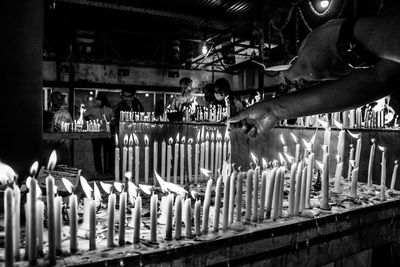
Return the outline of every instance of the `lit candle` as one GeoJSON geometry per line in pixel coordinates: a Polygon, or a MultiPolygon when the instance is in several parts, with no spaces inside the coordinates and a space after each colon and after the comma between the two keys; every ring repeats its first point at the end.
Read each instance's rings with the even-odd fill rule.
{"type": "Polygon", "coordinates": [[[201,204],[201,200],[198,198],[195,203],[194,217],[195,217],[194,221],[195,225],[195,232],[196,236],[200,236],[201,235],[200,224],[200,220],[201,204]]]}
{"type": "Polygon", "coordinates": [[[237,182],[237,186],[236,209],[236,222],[241,222],[241,216],[242,202],[243,182],[243,178],[244,174],[241,170],[239,166],[239,172],[237,182]]]}
{"type": "Polygon", "coordinates": [[[211,133],[210,151],[210,170],[214,173],[215,177],[217,175],[216,170],[217,170],[217,166],[215,166],[215,161],[216,155],[214,139],[215,140],[214,132],[211,133]]]}
{"type": "MultiPolygon", "coordinates": [[[[147,135],[144,136],[145,150],[145,165],[144,176],[145,184],[149,184],[149,140],[147,136],[147,135]]],[[[154,155],[153,156],[154,158],[154,155]]]]}
{"type": "Polygon", "coordinates": [[[62,253],[61,246],[61,237],[62,217],[62,198],[61,196],[57,196],[55,199],[55,240],[56,254],[59,255],[62,253]]]}
{"type": "Polygon", "coordinates": [[[137,136],[135,135],[137,134],[133,134],[135,143],[135,183],[138,184],[139,184],[140,180],[139,175],[139,166],[140,158],[139,145],[139,141],[137,136]]]}
{"type": "Polygon", "coordinates": [[[161,175],[165,180],[165,176],[166,178],[165,173],[166,175],[165,171],[166,163],[165,165],[166,157],[166,144],[165,140],[162,141],[161,154],[161,175]]]}
{"type": "Polygon", "coordinates": [[[222,224],[222,230],[225,231],[228,229],[229,219],[228,221],[229,211],[230,193],[231,177],[230,175],[226,175],[226,177],[224,177],[224,182],[223,180],[224,186],[224,192],[223,205],[222,224]]]}
{"type": "Polygon", "coordinates": [[[113,247],[114,245],[114,236],[115,208],[116,195],[113,193],[111,193],[108,198],[107,215],[108,215],[107,218],[107,247],[113,247]]]}
{"type": "Polygon", "coordinates": [[[391,185],[390,189],[393,190],[394,190],[397,176],[398,164],[398,160],[395,160],[394,165],[394,167],[391,180],[391,185]]]}
{"type": "Polygon", "coordinates": [[[169,142],[167,148],[167,170],[166,168],[167,175],[166,173],[167,181],[170,182],[171,180],[171,171],[172,151],[172,147],[173,139],[171,138],[170,137],[169,142]]]}
{"type": "Polygon", "coordinates": [[[352,144],[350,144],[349,160],[348,173],[347,177],[349,181],[351,178],[352,164],[351,166],[350,161],[354,160],[354,149],[352,144]]]}
{"type": "MultiPolygon", "coordinates": [[[[258,217],[259,221],[260,221],[264,220],[264,216],[266,200],[266,189],[267,177],[270,171],[270,170],[267,169],[265,165],[263,166],[265,166],[261,176],[261,183],[260,202],[260,207],[258,217]]],[[[263,160],[264,162],[264,159],[263,160]]]]}
{"type": "Polygon", "coordinates": [[[118,146],[118,134],[115,134],[115,150],[114,152],[115,156],[115,160],[114,165],[115,163],[114,170],[115,180],[118,181],[120,180],[120,150],[118,146]]]}
{"type": "Polygon", "coordinates": [[[280,180],[279,197],[278,215],[279,218],[282,217],[283,209],[283,203],[284,185],[284,177],[286,169],[286,167],[285,166],[281,166],[280,169],[281,169],[280,176],[280,180]]]}
{"type": "Polygon", "coordinates": [[[180,184],[183,185],[184,185],[185,179],[184,181],[184,176],[185,158],[185,138],[184,136],[181,140],[180,149],[180,184]]]}
{"type": "Polygon", "coordinates": [[[157,242],[157,210],[158,200],[158,196],[156,193],[155,195],[153,190],[153,194],[151,197],[150,204],[150,230],[151,232],[150,237],[150,241],[153,242],[157,242]]]}
{"type": "Polygon", "coordinates": [[[184,203],[185,215],[185,224],[186,236],[187,238],[191,238],[192,236],[192,231],[191,227],[192,223],[191,224],[192,216],[191,202],[190,198],[186,198],[184,203]]]}
{"type": "Polygon", "coordinates": [[[16,260],[20,260],[20,232],[21,234],[20,225],[20,214],[21,198],[20,189],[16,183],[15,182],[13,186],[14,190],[14,194],[15,202],[13,221],[14,227],[15,228],[14,233],[14,238],[13,236],[14,242],[14,256],[16,260]]]}
{"type": "Polygon", "coordinates": [[[266,204],[266,217],[267,219],[270,218],[271,214],[273,199],[274,193],[274,189],[276,177],[278,175],[278,167],[274,167],[271,172],[270,172],[268,181],[267,182],[267,188],[268,188],[266,204]]]}
{"type": "Polygon", "coordinates": [[[131,172],[129,173],[133,173],[133,140],[133,134],[130,134],[128,144],[128,158],[127,163],[128,169],[126,170],[124,169],[123,178],[125,181],[125,175],[126,171],[131,172]]]}
{"type": "Polygon", "coordinates": [[[204,161],[205,159],[204,167],[205,169],[209,169],[209,133],[207,130],[205,138],[205,157],[204,161]]]}
{"type": "Polygon", "coordinates": [[[179,132],[176,137],[176,140],[174,148],[174,168],[173,172],[174,178],[174,183],[177,184],[178,169],[179,151],[179,132]]]}
{"type": "Polygon", "coordinates": [[[381,194],[381,199],[382,201],[385,200],[386,182],[386,148],[384,147],[379,146],[379,148],[382,152],[381,169],[381,191],[380,196],[381,194]]]}
{"type": "Polygon", "coordinates": [[[221,167],[222,147],[222,137],[219,131],[217,131],[216,141],[216,151],[215,164],[215,168],[214,173],[216,177],[218,173],[218,171],[221,167]]]}
{"type": "Polygon", "coordinates": [[[324,150],[323,159],[323,164],[322,177],[321,190],[322,194],[321,209],[326,210],[330,209],[329,202],[329,157],[328,148],[327,146],[323,146],[323,152],[324,150]]]}
{"type": "Polygon", "coordinates": [[[171,240],[172,238],[172,218],[173,198],[174,198],[173,194],[170,193],[167,197],[166,202],[166,210],[167,208],[166,215],[166,228],[165,239],[167,240],[171,240]]]}
{"type": "Polygon", "coordinates": [[[338,155],[336,156],[337,162],[335,174],[335,179],[333,192],[337,194],[338,194],[342,193],[341,178],[342,177],[343,163],[341,159],[340,155],[338,155]]]}
{"type": "MultiPolygon", "coordinates": [[[[189,184],[192,180],[192,146],[193,140],[190,138],[188,141],[187,149],[188,151],[188,178],[189,184]]],[[[195,165],[197,165],[196,162],[195,165]]]]}
{"type": "Polygon", "coordinates": [[[248,223],[249,223],[251,219],[252,207],[252,197],[254,173],[254,171],[255,170],[251,169],[247,172],[246,189],[246,205],[245,222],[248,223]]]}
{"type": "Polygon", "coordinates": [[[127,146],[128,144],[128,135],[125,135],[124,140],[123,148],[122,159],[122,177],[124,177],[126,172],[127,172],[128,150],[127,146]]]}
{"type": "Polygon", "coordinates": [[[367,184],[370,188],[372,186],[373,180],[373,169],[375,153],[375,144],[376,140],[374,138],[370,140],[372,144],[370,149],[370,153],[368,169],[368,177],[367,184]]]}
{"type": "Polygon", "coordinates": [[[289,216],[293,216],[294,215],[295,197],[296,177],[295,178],[296,173],[297,163],[293,163],[291,166],[290,182],[289,195],[289,216]]]}
{"type": "Polygon", "coordinates": [[[135,244],[139,243],[140,239],[140,231],[141,213],[142,203],[142,199],[140,195],[136,196],[135,205],[133,212],[134,227],[133,238],[133,243],[135,244]]]}
{"type": "Polygon", "coordinates": [[[228,223],[229,225],[233,223],[234,214],[235,198],[235,187],[237,175],[237,171],[235,170],[234,169],[231,175],[230,182],[229,201],[229,206],[228,223]]]}
{"type": "Polygon", "coordinates": [[[310,195],[312,183],[314,168],[313,164],[314,162],[314,154],[312,151],[309,155],[307,163],[307,176],[305,196],[305,206],[303,206],[307,209],[311,208],[310,199],[310,195]]]}
{"type": "Polygon", "coordinates": [[[127,197],[127,193],[126,192],[122,192],[120,195],[119,210],[120,210],[119,223],[119,245],[122,246],[125,244],[125,232],[126,214],[127,197]]]}
{"type": "Polygon", "coordinates": [[[195,166],[194,173],[195,177],[194,180],[196,185],[198,183],[199,167],[199,147],[200,131],[199,131],[197,135],[195,147],[195,153],[194,168],[195,166]]]}
{"type": "Polygon", "coordinates": [[[300,144],[298,143],[298,139],[292,132],[290,133],[292,138],[296,145],[295,146],[295,162],[299,162],[300,158],[300,154],[299,156],[300,150],[300,144]]]}
{"type": "Polygon", "coordinates": [[[258,201],[259,181],[260,171],[260,167],[258,163],[259,160],[258,159],[252,152],[251,155],[256,166],[253,175],[253,194],[252,198],[253,202],[252,207],[253,205],[252,217],[252,221],[256,222],[257,221],[258,213],[258,201]]]}
{"type": "Polygon", "coordinates": [[[339,123],[339,122],[335,120],[334,123],[338,129],[340,129],[338,136],[337,151],[337,156],[338,154],[341,158],[342,159],[344,158],[344,154],[345,138],[345,132],[343,129],[343,125],[339,123]]]}
{"type": "Polygon", "coordinates": [[[273,188],[273,196],[271,217],[274,221],[275,220],[278,218],[279,214],[279,203],[280,191],[281,175],[282,169],[280,168],[279,167],[276,173],[273,188]]]}
{"type": "Polygon", "coordinates": [[[302,172],[301,185],[300,195],[299,208],[299,212],[300,212],[304,211],[305,207],[306,192],[307,182],[307,169],[304,165],[302,172]]]}
{"type": "Polygon", "coordinates": [[[5,215],[4,224],[5,230],[4,228],[5,234],[5,242],[4,246],[5,250],[4,256],[5,254],[5,265],[6,267],[10,267],[14,266],[14,240],[13,236],[15,231],[13,222],[14,220],[14,204],[15,204],[14,200],[13,191],[11,188],[7,187],[4,194],[4,209],[5,215]]]}
{"type": "Polygon", "coordinates": [[[297,168],[296,177],[296,181],[295,198],[295,202],[293,215],[299,215],[300,199],[301,189],[302,181],[303,165],[304,163],[300,161],[298,164],[297,168]]]}
{"type": "MultiPolygon", "coordinates": [[[[156,139],[153,144],[153,167],[154,171],[158,172],[158,143],[156,139]]],[[[155,183],[156,179],[153,179],[153,183],[155,186],[155,183]]],[[[163,177],[165,177],[164,175],[163,177]]]]}
{"type": "Polygon", "coordinates": [[[93,199],[91,199],[89,203],[89,223],[90,227],[89,236],[89,249],[91,250],[95,250],[96,248],[96,201],[93,199]]]}
{"type": "Polygon", "coordinates": [[[221,205],[222,186],[222,176],[219,176],[216,182],[216,189],[215,202],[214,215],[214,219],[213,228],[215,232],[217,232],[219,228],[220,207],[221,205]]]}
{"type": "Polygon", "coordinates": [[[182,197],[179,195],[177,195],[175,199],[175,239],[177,240],[181,239],[182,231],[182,197]]]}
{"type": "Polygon", "coordinates": [[[77,211],[77,197],[73,192],[69,199],[70,215],[69,213],[70,223],[70,249],[71,253],[75,253],[76,252],[78,248],[77,237],[77,228],[78,224],[77,211]]]}
{"type": "Polygon", "coordinates": [[[208,229],[209,211],[211,199],[211,195],[212,185],[213,181],[209,175],[209,178],[207,182],[203,207],[203,215],[202,228],[202,232],[203,234],[207,234],[208,233],[208,229]]]}
{"type": "Polygon", "coordinates": [[[46,185],[47,201],[47,205],[48,227],[48,233],[49,255],[49,261],[50,265],[54,265],[56,262],[56,256],[55,235],[55,217],[54,210],[55,212],[54,201],[54,178],[50,175],[46,177],[46,185]]]}

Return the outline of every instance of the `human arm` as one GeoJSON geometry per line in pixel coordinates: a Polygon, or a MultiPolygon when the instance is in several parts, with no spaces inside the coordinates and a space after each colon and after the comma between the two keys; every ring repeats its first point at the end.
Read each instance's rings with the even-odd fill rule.
{"type": "Polygon", "coordinates": [[[326,113],[340,111],[365,104],[389,94],[400,82],[400,64],[387,60],[382,60],[372,68],[368,69],[352,71],[349,75],[337,80],[329,82],[321,83],[306,89],[259,102],[239,113],[229,120],[233,123],[237,123],[244,120],[242,130],[247,133],[250,137],[254,137],[272,128],[280,120],[322,113],[326,113]]]}

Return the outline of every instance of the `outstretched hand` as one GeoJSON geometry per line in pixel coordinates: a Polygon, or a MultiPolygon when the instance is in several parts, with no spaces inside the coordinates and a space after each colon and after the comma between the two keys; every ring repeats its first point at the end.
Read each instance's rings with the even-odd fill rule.
{"type": "Polygon", "coordinates": [[[274,114],[269,103],[264,101],[255,104],[241,111],[234,116],[229,119],[233,127],[235,124],[240,126],[242,132],[246,133],[249,137],[254,138],[269,130],[273,128],[275,124],[279,121],[278,117],[274,114]]]}
{"type": "Polygon", "coordinates": [[[344,19],[333,19],[322,25],[311,32],[305,39],[300,47],[297,61],[292,66],[289,70],[285,71],[284,75],[291,81],[302,78],[306,80],[312,81],[335,80],[349,73],[350,69],[344,61],[337,55],[336,46],[340,29],[344,19]]]}

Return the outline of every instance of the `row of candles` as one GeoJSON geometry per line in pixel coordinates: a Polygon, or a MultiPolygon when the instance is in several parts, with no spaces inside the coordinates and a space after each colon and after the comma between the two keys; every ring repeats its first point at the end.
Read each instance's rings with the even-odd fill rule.
{"type": "Polygon", "coordinates": [[[61,122],[60,132],[97,132],[104,131],[108,132],[110,131],[110,127],[109,122],[105,122],[104,124],[102,120],[95,119],[97,120],[94,120],[86,121],[82,123],[78,123],[77,119],[73,122],[61,122]]]}
{"type": "Polygon", "coordinates": [[[120,114],[120,122],[140,121],[148,121],[150,122],[155,120],[155,116],[154,112],[143,112],[125,111],[121,111],[120,114]]]}
{"type": "MultiPolygon", "coordinates": [[[[194,145],[194,152],[192,147],[193,139],[188,139],[187,144],[185,136],[180,139],[179,132],[175,139],[175,144],[173,144],[174,139],[169,137],[168,144],[164,139],[161,143],[161,153],[159,153],[159,143],[155,139],[153,143],[153,168],[156,172],[160,172],[162,177],[166,177],[168,183],[173,176],[174,183],[185,184],[185,176],[191,182],[197,183],[201,175],[199,168],[210,169],[216,177],[217,170],[221,169],[223,160],[230,160],[231,150],[231,143],[228,130],[225,133],[224,140],[219,130],[216,133],[207,131],[203,128],[197,132],[196,142],[194,145]],[[161,162],[161,170],[158,169],[159,162],[161,162]]],[[[129,137],[125,134],[122,151],[118,145],[118,136],[116,136],[115,159],[115,178],[118,182],[124,176],[126,172],[130,172],[134,174],[135,184],[141,183],[140,170],[142,164],[140,161],[140,154],[144,152],[144,183],[149,185],[149,171],[150,167],[149,146],[149,138],[144,134],[144,147],[139,145],[139,140],[136,134],[132,133],[129,137]],[[120,165],[122,159],[122,170],[120,165]]]]}
{"type": "Polygon", "coordinates": [[[198,121],[203,121],[218,122],[220,121],[227,116],[227,110],[226,108],[221,106],[222,105],[211,105],[207,107],[199,106],[197,106],[195,112],[195,120],[198,121]]]}

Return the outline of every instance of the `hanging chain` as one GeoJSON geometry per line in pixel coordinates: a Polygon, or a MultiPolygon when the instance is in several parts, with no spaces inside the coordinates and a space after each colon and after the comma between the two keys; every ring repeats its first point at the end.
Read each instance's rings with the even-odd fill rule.
{"type": "Polygon", "coordinates": [[[324,11],[321,13],[316,10],[311,2],[311,0],[309,0],[308,3],[313,13],[319,16],[325,16],[330,10],[333,4],[333,0],[330,1],[328,6],[325,11],[324,11]]]}
{"type": "Polygon", "coordinates": [[[305,18],[303,13],[302,12],[301,8],[300,7],[296,7],[298,8],[298,13],[299,13],[302,20],[307,29],[308,29],[311,33],[312,29],[307,22],[305,18]]]}

